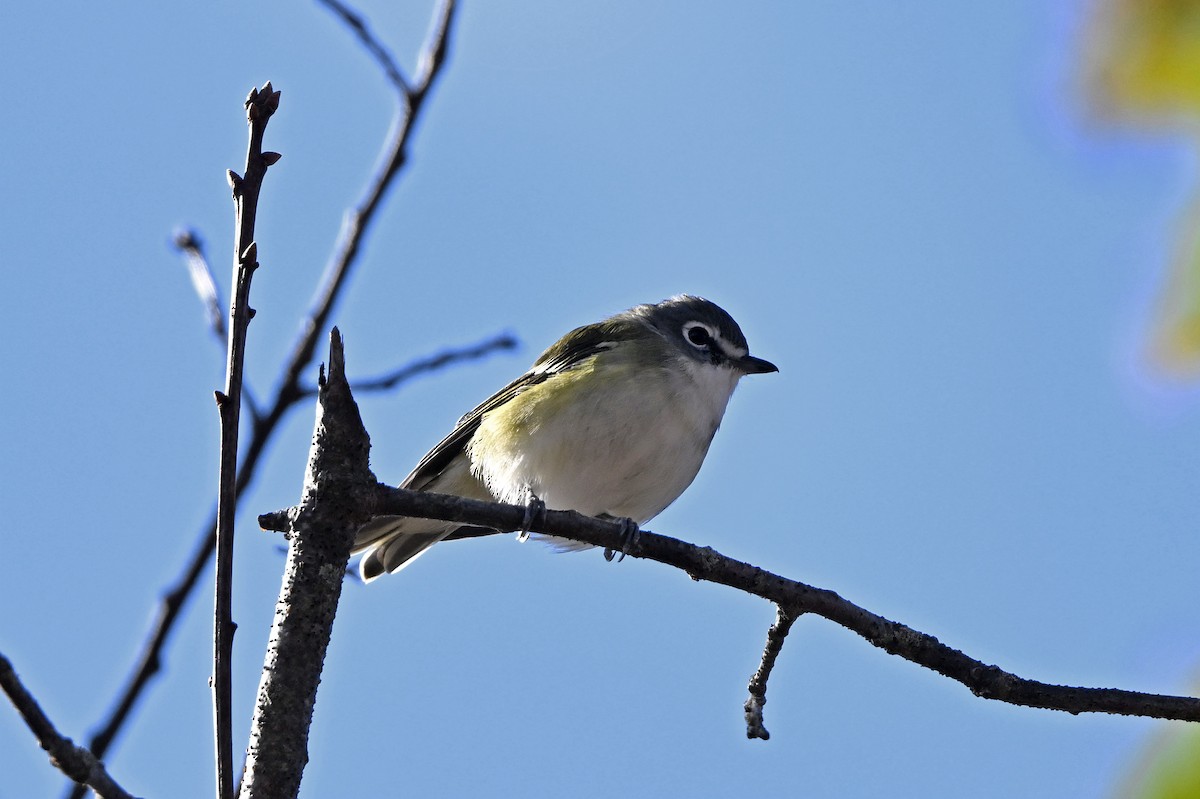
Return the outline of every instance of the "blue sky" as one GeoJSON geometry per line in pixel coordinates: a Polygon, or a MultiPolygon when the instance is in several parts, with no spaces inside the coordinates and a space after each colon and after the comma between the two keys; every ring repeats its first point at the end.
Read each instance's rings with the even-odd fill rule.
{"type": "MultiPolygon", "coordinates": [[[[694,487],[649,526],[839,593],[1001,667],[1048,682],[1186,693],[1200,661],[1196,583],[1200,422],[1196,389],[1164,382],[1141,361],[1142,333],[1197,171],[1189,141],[1108,128],[1082,106],[1076,71],[1087,7],[1078,2],[945,3],[883,3],[465,3],[448,68],[413,142],[411,167],[389,199],[335,320],[346,336],[349,372],[370,375],[429,352],[511,330],[524,349],[361,400],[379,478],[397,482],[462,413],[518,373],[565,330],[683,290],[715,299],[740,321],[755,352],[781,365],[781,373],[743,381],[694,487]]],[[[258,394],[268,394],[346,209],[360,191],[392,112],[384,81],[350,36],[315,4],[218,2],[194,10],[149,3],[14,6],[1,30],[0,291],[9,332],[3,412],[0,647],[66,734],[85,739],[126,674],[159,595],[180,570],[215,497],[217,424],[211,392],[223,382],[223,359],[168,239],[178,225],[198,228],[225,283],[233,217],[223,174],[244,160],[243,95],[269,78],[284,95],[267,144],[285,156],[269,175],[260,216],[248,374],[258,394]]],[[[989,703],[816,617],[798,622],[773,677],[766,718],[772,741],[745,741],[740,709],[773,608],[647,562],[605,563],[597,552],[567,556],[504,538],[441,546],[400,576],[346,589],[318,701],[303,795],[731,796],[773,792],[818,796],[1107,796],[1162,725],[1144,720],[1060,714],[989,703]]],[[[113,774],[140,796],[212,795],[208,585],[187,609],[159,678],[109,760],[113,774]]],[[[236,739],[243,742],[282,566],[278,540],[257,530],[252,516],[298,499],[313,415],[303,407],[288,420],[244,505],[237,546],[236,739]]],[[[57,794],[62,782],[11,710],[0,711],[0,799],[57,794]]],[[[359,4],[410,72],[431,11],[425,3],[359,4]]]]}

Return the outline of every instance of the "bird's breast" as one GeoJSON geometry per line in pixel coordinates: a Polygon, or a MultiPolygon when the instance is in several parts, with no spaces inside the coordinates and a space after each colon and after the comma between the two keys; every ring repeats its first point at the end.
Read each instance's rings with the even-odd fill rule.
{"type": "Polygon", "coordinates": [[[522,504],[536,496],[553,509],[571,509],[592,515],[624,516],[643,524],[664,509],[692,482],[702,463],[737,379],[730,369],[671,370],[638,368],[618,362],[597,365],[595,361],[554,375],[484,416],[468,447],[473,471],[499,500],[522,504]]]}

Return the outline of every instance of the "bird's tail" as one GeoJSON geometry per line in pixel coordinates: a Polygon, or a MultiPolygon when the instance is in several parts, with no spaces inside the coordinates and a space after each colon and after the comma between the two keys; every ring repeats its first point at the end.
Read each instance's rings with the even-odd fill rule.
{"type": "Polygon", "coordinates": [[[443,539],[457,528],[458,524],[396,516],[381,516],[373,519],[361,528],[356,537],[354,552],[365,552],[359,566],[361,578],[368,583],[384,574],[398,571],[406,566],[432,546],[443,539]]]}

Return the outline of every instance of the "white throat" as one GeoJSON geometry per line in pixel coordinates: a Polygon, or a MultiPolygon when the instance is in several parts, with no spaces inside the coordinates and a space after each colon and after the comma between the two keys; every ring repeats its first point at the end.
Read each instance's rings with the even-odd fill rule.
{"type": "Polygon", "coordinates": [[[735,369],[727,366],[717,366],[696,361],[685,357],[682,361],[683,371],[690,384],[680,388],[680,402],[686,407],[697,424],[708,428],[708,434],[710,438],[717,430],[725,412],[730,398],[741,376],[735,369]]]}

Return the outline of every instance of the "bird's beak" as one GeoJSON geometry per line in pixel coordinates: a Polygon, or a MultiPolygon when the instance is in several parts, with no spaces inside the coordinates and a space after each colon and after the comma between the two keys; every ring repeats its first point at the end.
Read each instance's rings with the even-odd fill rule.
{"type": "Polygon", "coordinates": [[[759,374],[775,372],[779,371],[776,365],[764,359],[758,358],[747,354],[736,361],[737,368],[745,374],[759,374]]]}

